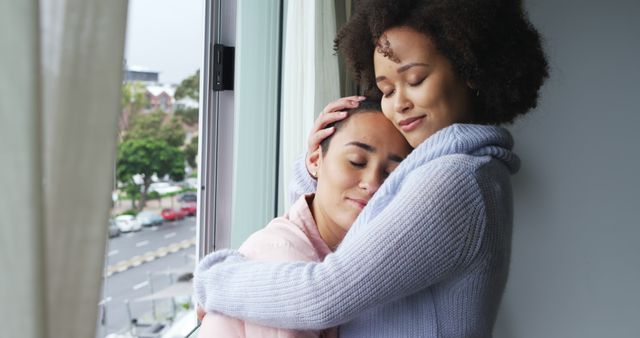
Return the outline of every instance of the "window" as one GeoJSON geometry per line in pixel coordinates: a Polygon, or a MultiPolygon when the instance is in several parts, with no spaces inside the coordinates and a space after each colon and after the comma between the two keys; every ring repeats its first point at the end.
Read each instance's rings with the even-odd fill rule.
{"type": "Polygon", "coordinates": [[[199,0],[130,0],[129,7],[126,46],[122,88],[122,113],[113,192],[113,206],[110,219],[104,221],[110,234],[106,252],[104,277],[96,337],[100,338],[128,333],[152,336],[179,329],[176,324],[186,315],[193,323],[182,324],[194,328],[195,318],[191,311],[191,276],[195,259],[197,198],[197,167],[199,120],[199,70],[201,66],[204,2],[199,0]]]}

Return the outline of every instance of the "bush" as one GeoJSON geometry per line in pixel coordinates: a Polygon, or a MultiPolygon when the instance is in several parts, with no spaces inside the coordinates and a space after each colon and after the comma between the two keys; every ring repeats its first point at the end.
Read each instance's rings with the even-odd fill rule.
{"type": "Polygon", "coordinates": [[[161,198],[160,194],[156,191],[150,191],[152,192],[148,192],[147,196],[147,200],[157,200],[161,198]]]}
{"type": "Polygon", "coordinates": [[[137,214],[137,210],[133,209],[128,209],[128,210],[121,212],[123,213],[118,214],[118,216],[123,215],[127,215],[136,216],[137,214]]]}

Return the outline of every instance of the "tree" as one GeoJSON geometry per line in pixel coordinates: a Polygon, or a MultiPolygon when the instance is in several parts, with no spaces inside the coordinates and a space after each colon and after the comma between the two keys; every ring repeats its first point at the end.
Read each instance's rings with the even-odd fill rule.
{"type": "Polygon", "coordinates": [[[182,124],[180,117],[172,116],[167,122],[163,124],[159,131],[159,138],[163,139],[170,145],[177,147],[182,147],[185,141],[186,133],[182,124]]]}
{"type": "MultiPolygon", "coordinates": [[[[199,99],[199,69],[195,74],[183,80],[176,89],[174,96],[176,100],[180,100],[185,98],[189,98],[197,102],[199,99]]],[[[178,108],[175,112],[176,115],[181,117],[183,122],[188,125],[192,126],[197,124],[199,119],[198,112],[198,108],[178,108]]]]}
{"type": "Polygon", "coordinates": [[[199,120],[199,109],[197,108],[177,108],[175,112],[176,116],[179,116],[186,125],[192,126],[197,124],[199,120]]]}
{"type": "Polygon", "coordinates": [[[149,101],[146,95],[146,90],[144,86],[141,82],[127,82],[122,85],[121,105],[124,113],[128,116],[133,116],[140,112],[144,108],[148,105],[149,101]]]}
{"type": "Polygon", "coordinates": [[[199,100],[199,84],[200,80],[199,75],[199,70],[197,70],[194,75],[190,76],[183,80],[181,82],[176,89],[174,96],[175,100],[179,100],[183,98],[189,97],[195,100],[199,100]]]}
{"type": "Polygon", "coordinates": [[[159,110],[154,112],[146,114],[137,114],[132,120],[130,126],[123,139],[124,141],[138,139],[144,139],[149,138],[165,140],[169,145],[176,147],[183,147],[186,134],[179,117],[173,116],[169,119],[167,114],[159,110]]]}
{"type": "Polygon", "coordinates": [[[184,152],[185,158],[187,162],[190,167],[195,169],[197,168],[197,164],[196,159],[198,151],[198,136],[194,136],[191,140],[189,144],[184,148],[184,152]]]}
{"type": "Polygon", "coordinates": [[[143,178],[143,184],[140,193],[140,199],[137,210],[142,210],[146,204],[147,195],[149,187],[152,182],[151,178],[155,173],[159,178],[168,175],[174,180],[182,180],[184,177],[184,154],[178,147],[170,145],[164,140],[152,138],[145,138],[141,139],[132,139],[126,140],[119,144],[117,158],[117,172],[118,180],[122,182],[133,182],[133,175],[140,174],[143,178]]]}
{"type": "Polygon", "coordinates": [[[125,181],[123,189],[131,199],[131,209],[137,209],[136,205],[136,201],[139,199],[140,195],[140,186],[138,185],[134,182],[132,176],[131,178],[125,181]]]}

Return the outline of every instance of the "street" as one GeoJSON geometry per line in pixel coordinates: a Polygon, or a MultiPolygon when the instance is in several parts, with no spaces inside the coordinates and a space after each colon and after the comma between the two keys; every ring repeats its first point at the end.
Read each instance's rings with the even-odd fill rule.
{"type": "MultiPolygon", "coordinates": [[[[104,338],[107,334],[122,332],[128,329],[130,322],[126,302],[130,301],[131,316],[144,323],[153,319],[152,311],[155,305],[158,318],[166,318],[171,312],[173,305],[171,299],[158,300],[154,302],[148,301],[136,301],[137,298],[145,296],[169,286],[183,273],[194,270],[195,238],[196,230],[194,217],[188,217],[181,221],[167,222],[157,227],[145,228],[138,232],[122,234],[118,237],[110,239],[106,251],[106,259],[105,277],[100,305],[101,309],[97,324],[96,338],[104,338]]],[[[188,297],[182,302],[191,301],[188,297]]]]}

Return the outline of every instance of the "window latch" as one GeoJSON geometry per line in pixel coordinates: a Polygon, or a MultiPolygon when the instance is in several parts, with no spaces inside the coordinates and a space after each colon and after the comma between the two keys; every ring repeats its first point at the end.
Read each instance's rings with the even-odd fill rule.
{"type": "Polygon", "coordinates": [[[213,55],[212,91],[216,91],[233,90],[234,78],[234,63],[235,47],[225,46],[221,44],[214,44],[213,55]]]}

